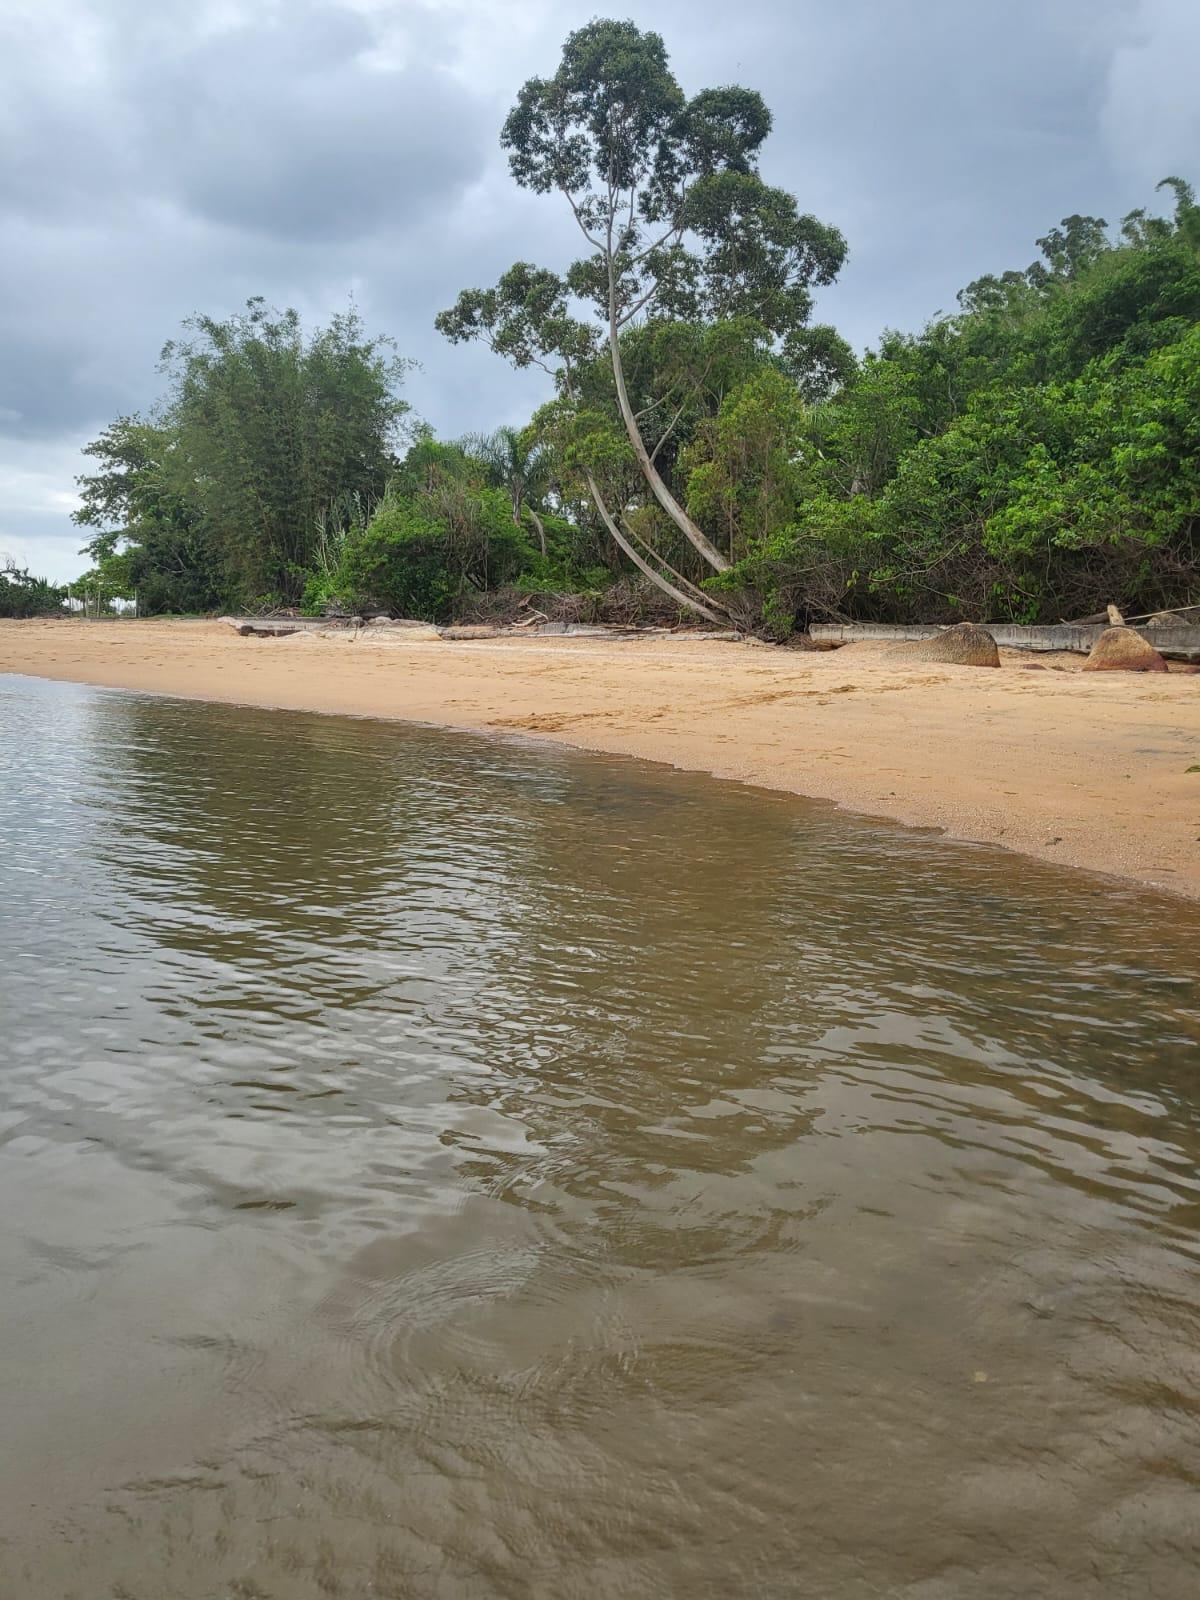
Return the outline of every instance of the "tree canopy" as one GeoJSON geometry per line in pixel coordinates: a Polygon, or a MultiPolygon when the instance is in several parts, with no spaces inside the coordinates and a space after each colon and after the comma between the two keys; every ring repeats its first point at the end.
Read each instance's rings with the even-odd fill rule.
{"type": "MultiPolygon", "coordinates": [[[[579,369],[596,373],[598,349],[605,346],[612,379],[607,404],[619,418],[646,489],[709,570],[724,570],[728,559],[677,497],[658,464],[658,452],[692,401],[679,364],[635,409],[626,370],[626,335],[646,326],[692,341],[696,330],[726,322],[754,325],[768,350],[814,379],[830,383],[850,370],[849,352],[831,329],[811,330],[812,287],[832,283],[846,254],[839,231],[800,211],[793,196],[763,181],[757,159],[771,126],[770,113],[757,92],[737,87],[706,89],[688,99],[672,74],[662,37],[625,21],[596,20],[568,36],[556,74],[526,82],[500,136],[516,183],[539,194],[558,193],[569,207],[587,249],[561,273],[519,262],[490,290],[466,290],[436,324],[453,341],[480,339],[520,367],[537,363],[553,373],[565,400],[579,397],[579,369]]],[[[647,546],[649,559],[632,549],[593,474],[587,486],[602,519],[622,549],[651,574],[665,566],[677,581],[662,580],[666,593],[678,594],[679,574],[647,546]]],[[[696,600],[695,585],[687,578],[682,586],[696,600]]]]}
{"type": "Polygon", "coordinates": [[[1168,178],[1175,214],[1162,218],[1135,211],[1112,239],[1103,220],[1071,215],[1039,241],[1043,257],[1031,267],[978,279],[960,295],[960,311],[913,336],[886,334],[851,385],[808,415],[796,459],[799,467],[794,505],[728,578],[731,588],[754,588],[782,619],[824,616],[903,620],[1058,620],[1095,611],[1114,600],[1134,615],[1195,600],[1200,552],[1200,217],[1189,185],[1168,178]]]}
{"type": "Polygon", "coordinates": [[[98,530],[88,549],[99,562],[121,557],[126,582],[137,588],[145,610],[196,610],[294,600],[302,594],[315,559],[323,521],[348,494],[378,500],[394,467],[399,425],[408,408],[398,393],[405,367],[385,338],[367,338],[358,314],[351,309],[306,339],[296,311],[274,312],[256,298],[241,313],[225,320],[196,316],[185,326],[185,338],[166,344],[161,361],[168,391],[152,417],[121,417],[85,450],[99,465],[81,480],[80,525],[98,530]]]}

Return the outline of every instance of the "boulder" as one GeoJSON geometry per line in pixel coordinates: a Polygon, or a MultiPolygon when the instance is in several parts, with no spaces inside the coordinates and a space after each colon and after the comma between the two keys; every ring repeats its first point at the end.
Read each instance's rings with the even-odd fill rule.
{"type": "Polygon", "coordinates": [[[1161,626],[1184,627],[1189,625],[1188,617],[1172,611],[1161,611],[1150,616],[1147,620],[1149,625],[1161,626]]]}
{"type": "Polygon", "coordinates": [[[1119,626],[1106,628],[1097,638],[1083,666],[1083,671],[1106,671],[1167,672],[1165,659],[1131,627],[1119,626]]]}
{"type": "Polygon", "coordinates": [[[895,645],[889,653],[896,656],[903,656],[913,661],[981,667],[999,668],[1000,661],[995,639],[987,629],[971,623],[962,623],[947,629],[932,638],[895,645]]]}

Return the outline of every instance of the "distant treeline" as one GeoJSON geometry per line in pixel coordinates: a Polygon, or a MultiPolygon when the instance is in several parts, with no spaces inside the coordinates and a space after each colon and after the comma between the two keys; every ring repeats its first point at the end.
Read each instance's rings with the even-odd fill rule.
{"type": "Polygon", "coordinates": [[[1167,215],[1133,212],[1113,231],[1102,218],[1072,215],[1038,241],[1034,265],[978,279],[959,295],[959,310],[912,335],[890,332],[859,362],[833,329],[811,324],[812,289],[833,282],[846,254],[842,237],[762,180],[756,162],[771,116],[754,92],[724,87],[686,98],[671,74],[662,40],[627,23],[596,22],[570,36],[555,76],[526,83],[501,136],[517,183],[571,206],[586,252],[561,273],[519,262],[491,289],[466,291],[437,323],[451,341],[478,340],[518,366],[539,365],[554,377],[554,397],[521,428],[445,443],[415,424],[400,393],[406,363],[351,312],[306,338],[295,312],[274,313],[260,300],[226,322],[198,317],[164,353],[166,395],[151,416],[118,418],[89,449],[97,470],[82,479],[79,523],[93,530],[91,582],[139,599],[143,613],[300,606],[385,609],[438,620],[534,603],[581,615],[702,615],[782,636],[816,619],[1049,621],[1096,611],[1112,600],[1132,615],[1200,599],[1200,209],[1187,182],[1166,178],[1167,215]]]}

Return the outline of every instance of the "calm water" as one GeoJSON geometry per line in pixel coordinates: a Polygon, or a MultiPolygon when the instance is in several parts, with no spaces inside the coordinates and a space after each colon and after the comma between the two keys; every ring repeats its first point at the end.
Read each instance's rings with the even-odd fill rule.
{"type": "Polygon", "coordinates": [[[18,1600],[327,1600],[331,1597],[810,1597],[814,1600],[1195,1596],[1200,1542],[1200,910],[791,801],[629,763],[399,727],[190,705],[0,677],[3,1029],[0,1074],[0,1595],[18,1600]]]}

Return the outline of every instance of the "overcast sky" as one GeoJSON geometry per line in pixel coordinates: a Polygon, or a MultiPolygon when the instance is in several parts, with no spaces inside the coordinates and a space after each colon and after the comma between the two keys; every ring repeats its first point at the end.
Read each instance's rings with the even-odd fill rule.
{"type": "Polygon", "coordinates": [[[61,580],[80,572],[80,534],[70,523],[80,446],[116,414],[152,405],[159,390],[157,352],[189,313],[229,314],[255,293],[319,321],[353,297],[372,331],[387,332],[422,366],[409,379],[408,399],[439,432],[450,435],[525,420],[544,387],[481,350],[445,345],[430,324],[462,287],[489,283],[516,258],[564,263],[572,244],[558,202],[517,191],[498,147],[498,128],[523,79],[553,71],[565,32],[601,11],[659,29],[686,92],[733,81],[761,90],[776,117],[763,169],[848,237],[850,258],[838,285],[822,294],[818,314],[863,348],[887,325],[916,329],[980,272],[1027,265],[1045,228],[1075,210],[1118,220],[1170,172],[1200,181],[1200,0],[623,0],[188,0],[0,0],[0,549],[61,580]]]}

